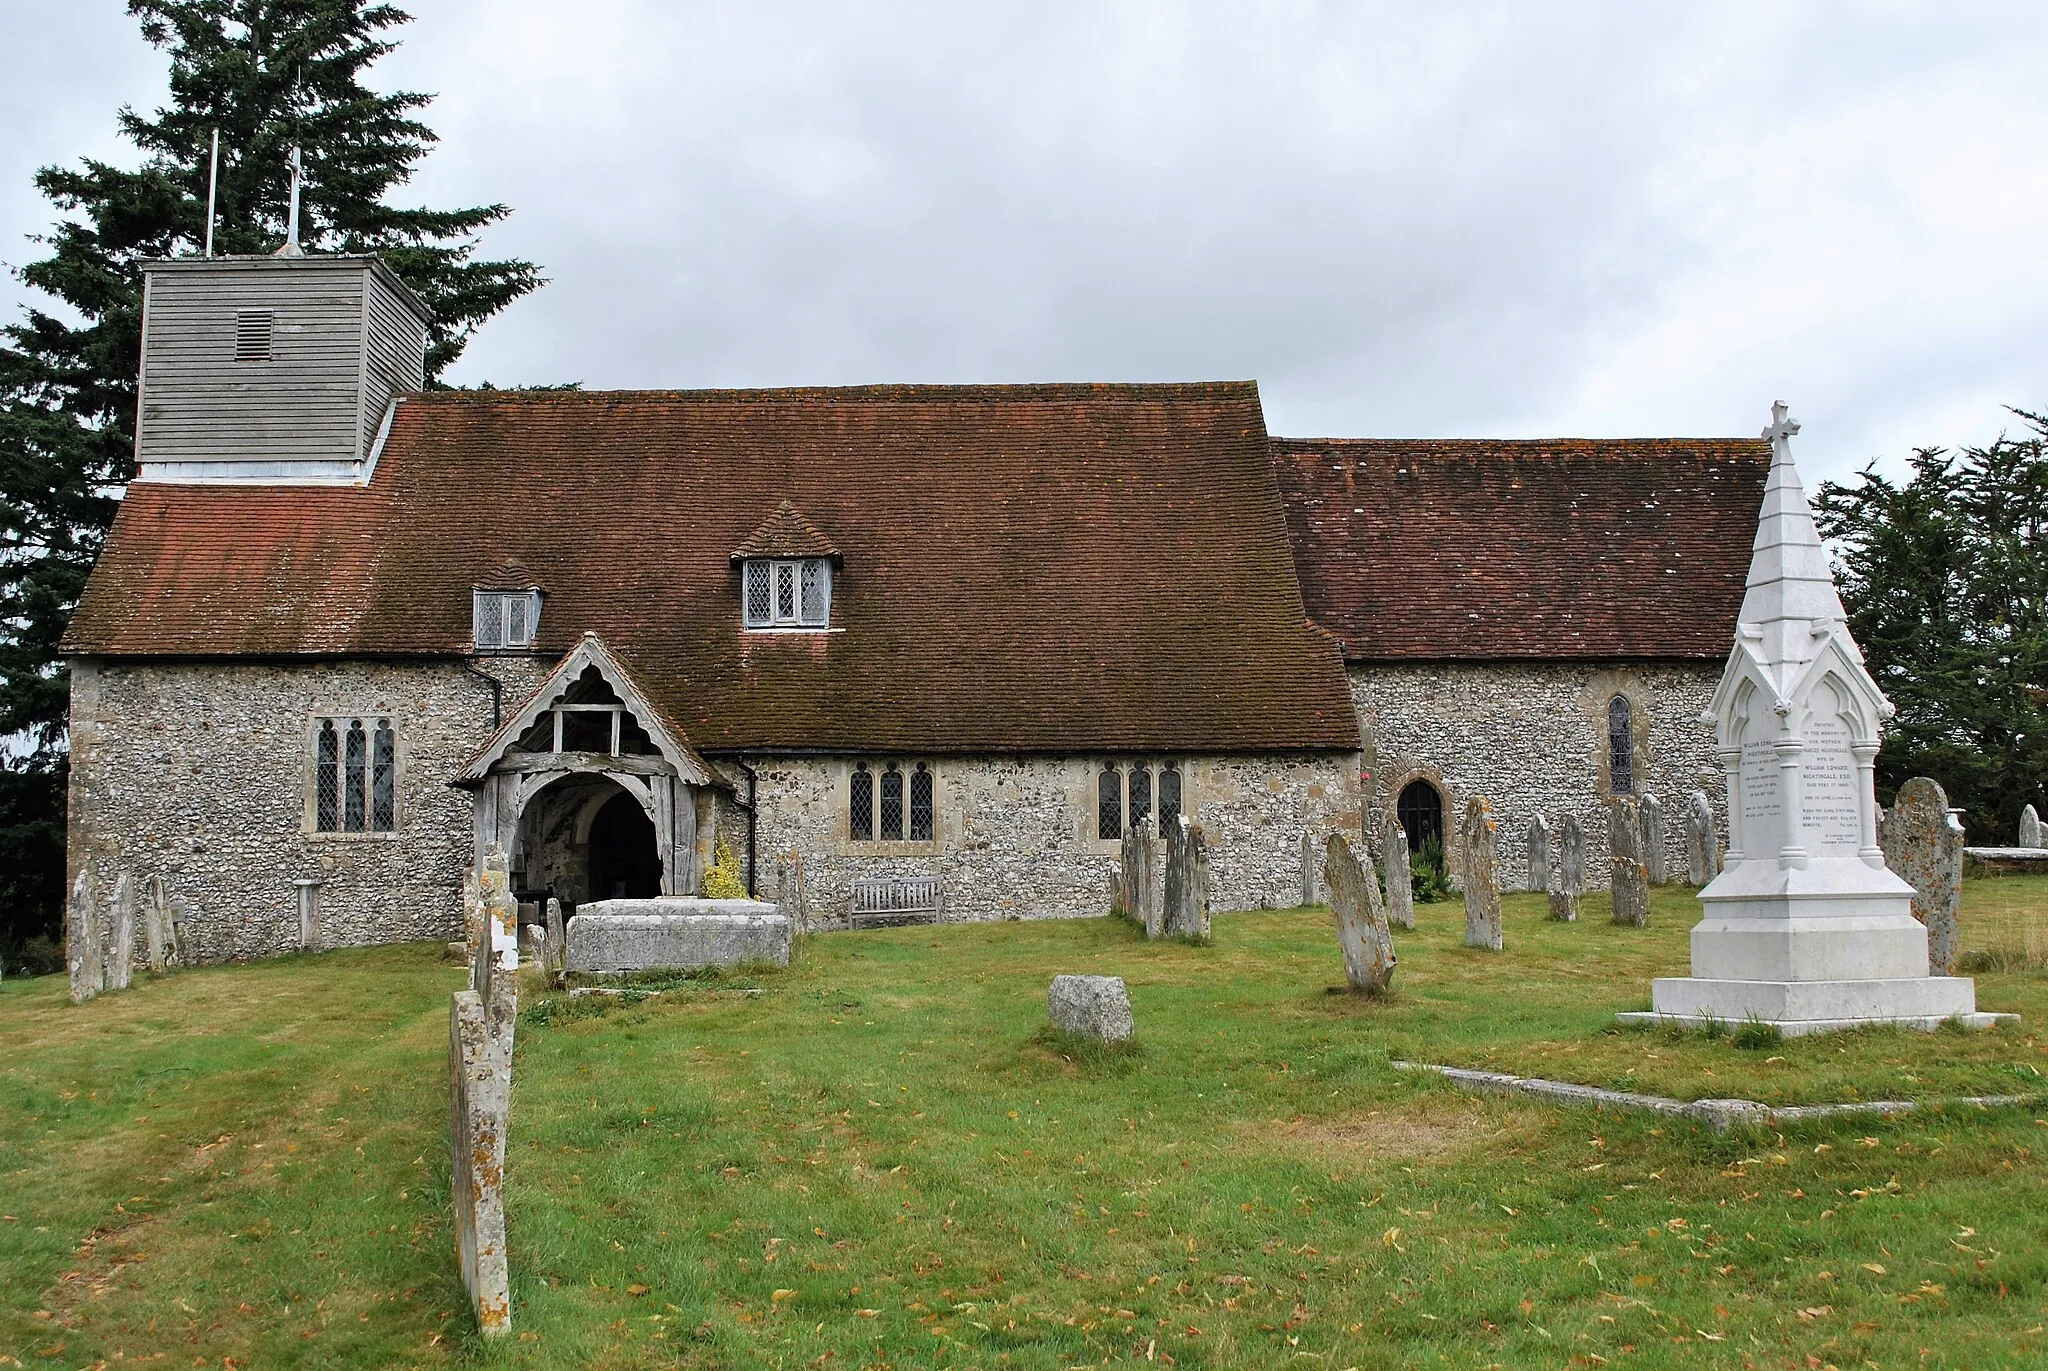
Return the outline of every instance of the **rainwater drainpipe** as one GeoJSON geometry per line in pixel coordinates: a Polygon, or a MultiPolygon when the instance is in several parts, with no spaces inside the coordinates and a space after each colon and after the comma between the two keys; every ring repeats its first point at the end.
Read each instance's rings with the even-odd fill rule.
{"type": "Polygon", "coordinates": [[[483,671],[476,666],[473,658],[461,658],[460,662],[465,671],[490,685],[493,699],[491,728],[494,734],[502,725],[501,717],[503,684],[501,680],[483,671]]]}
{"type": "Polygon", "coordinates": [[[746,889],[750,898],[757,898],[756,861],[757,831],[757,818],[756,805],[758,777],[754,769],[742,760],[735,758],[734,763],[746,774],[748,781],[748,799],[742,806],[747,815],[746,889]]]}

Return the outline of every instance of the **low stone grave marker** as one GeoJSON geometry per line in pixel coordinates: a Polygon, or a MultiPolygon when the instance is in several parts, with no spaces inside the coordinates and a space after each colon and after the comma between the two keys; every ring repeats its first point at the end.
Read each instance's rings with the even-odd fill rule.
{"type": "Polygon", "coordinates": [[[1578,918],[1580,901],[1585,891],[1585,846],[1583,832],[1576,817],[1568,814],[1564,819],[1560,835],[1557,879],[1550,890],[1548,916],[1552,921],[1573,922],[1578,918]]]}
{"type": "Polygon", "coordinates": [[[1690,794],[1685,815],[1685,827],[1688,883],[1695,886],[1705,886],[1718,874],[1719,848],[1711,806],[1704,791],[1695,790],[1690,794]]]}
{"type": "Polygon", "coordinates": [[[1464,859],[1464,892],[1466,916],[1465,945],[1499,950],[1503,947],[1503,931],[1498,872],[1498,829],[1489,803],[1483,796],[1474,796],[1469,801],[1461,836],[1464,859]]]}
{"type": "Polygon", "coordinates": [[[1379,886],[1368,852],[1362,858],[1354,853],[1342,835],[1332,833],[1327,839],[1324,872],[1330,891],[1330,902],[1350,989],[1373,997],[1388,992],[1397,961],[1389,925],[1381,904],[1379,886]]]}
{"type": "Polygon", "coordinates": [[[1965,833],[1941,786],[1929,777],[1912,777],[1899,788],[1894,805],[1885,812],[1879,826],[1879,838],[1886,866],[1913,887],[1911,913],[1927,927],[1930,969],[1933,975],[1954,975],[1960,953],[1959,919],[1965,833]]]}
{"type": "Polygon", "coordinates": [[[1385,824],[1383,845],[1385,877],[1389,923],[1407,930],[1415,929],[1415,920],[1410,849],[1405,829],[1398,819],[1390,817],[1385,824]]]}
{"type": "Polygon", "coordinates": [[[1299,906],[1306,907],[1317,904],[1319,891],[1317,873],[1321,860],[1311,831],[1304,829],[1300,837],[1298,861],[1299,865],[1299,906]]]}
{"type": "Polygon", "coordinates": [[[1638,803],[1633,796],[1615,796],[1610,805],[1610,848],[1611,890],[1613,906],[1612,923],[1623,926],[1642,927],[1647,925],[1649,873],[1643,857],[1644,834],[1638,803]]]}
{"type": "Polygon", "coordinates": [[[1654,794],[1645,794],[1639,800],[1639,818],[1642,834],[1641,855],[1648,884],[1653,886],[1665,884],[1668,877],[1665,817],[1661,801],[1654,794]]]}
{"type": "Polygon", "coordinates": [[[1527,835],[1527,871],[1524,889],[1530,892],[1547,891],[1550,887],[1550,830],[1544,817],[1539,814],[1531,820],[1527,835]]]}
{"type": "Polygon", "coordinates": [[[2018,845],[2023,848],[2032,849],[2040,849],[2044,847],[2044,836],[2043,825],[2034,805],[2028,804],[2023,808],[2018,827],[2018,845]]]}
{"type": "Polygon", "coordinates": [[[1127,1042],[1134,1034],[1134,1021],[1125,982],[1118,976],[1061,974],[1055,977],[1049,987],[1047,999],[1048,1018],[1053,1027],[1061,1032],[1111,1043],[1127,1042]]]}

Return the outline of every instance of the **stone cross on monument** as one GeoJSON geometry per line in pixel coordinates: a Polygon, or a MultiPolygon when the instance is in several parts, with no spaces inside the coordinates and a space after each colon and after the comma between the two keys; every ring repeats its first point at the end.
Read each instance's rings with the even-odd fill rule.
{"type": "Polygon", "coordinates": [[[1912,887],[1888,870],[1878,842],[1873,773],[1881,723],[1894,711],[1870,675],[1849,630],[1826,555],[1792,461],[1789,439],[1800,430],[1779,402],[1765,431],[1772,457],[1734,643],[1705,719],[1715,725],[1726,786],[1729,834],[1724,870],[1699,893],[1704,916],[1691,932],[1691,977],[1654,979],[1651,1012],[1622,1014],[1623,1022],[1763,1021],[1791,1036],[1884,1021],[1929,1029],[1950,1018],[1984,1027],[2000,1016],[1977,1013],[1971,979],[1930,975],[1928,932],[1911,914],[1912,887]]]}

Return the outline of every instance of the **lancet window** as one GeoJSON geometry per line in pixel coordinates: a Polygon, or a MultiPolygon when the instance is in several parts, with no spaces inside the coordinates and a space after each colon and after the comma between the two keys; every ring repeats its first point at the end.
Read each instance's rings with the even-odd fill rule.
{"type": "Polygon", "coordinates": [[[316,721],[314,744],[314,827],[317,832],[392,832],[396,830],[396,735],[390,718],[372,716],[360,718],[321,718],[316,721]]]}
{"type": "Polygon", "coordinates": [[[1631,704],[1627,696],[1617,695],[1611,698],[1607,709],[1610,791],[1617,795],[1634,793],[1635,762],[1631,704]]]}
{"type": "Polygon", "coordinates": [[[1116,762],[1105,762],[1097,776],[1096,824],[1098,840],[1121,840],[1126,828],[1156,821],[1160,831],[1177,822],[1182,812],[1182,774],[1176,761],[1149,762],[1142,760],[1131,763],[1127,771],[1116,762]]]}
{"type": "Polygon", "coordinates": [[[855,841],[930,843],[935,840],[935,775],[929,763],[888,761],[876,764],[856,762],[849,773],[847,799],[848,837],[855,841]]]}

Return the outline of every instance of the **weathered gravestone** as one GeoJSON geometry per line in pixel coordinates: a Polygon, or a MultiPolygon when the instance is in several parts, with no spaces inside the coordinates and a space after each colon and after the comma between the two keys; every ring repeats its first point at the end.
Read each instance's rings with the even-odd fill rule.
{"type": "Polygon", "coordinates": [[[1578,918],[1579,904],[1585,890],[1585,846],[1583,832],[1575,815],[1567,814],[1560,831],[1557,879],[1551,888],[1549,898],[1549,918],[1554,921],[1573,922],[1578,918]]]}
{"type": "Polygon", "coordinates": [[[1134,1021],[1125,983],[1120,977],[1096,975],[1063,975],[1055,976],[1049,988],[1047,1003],[1049,1021],[1059,1032],[1115,1043],[1128,1041],[1134,1034],[1134,1021]]]}
{"type": "Polygon", "coordinates": [[[1211,922],[1208,901],[1208,873],[1205,838],[1202,827],[1181,816],[1168,830],[1167,853],[1163,896],[1165,932],[1170,936],[1204,939],[1209,938],[1211,922]]]}
{"type": "Polygon", "coordinates": [[[1396,817],[1386,821],[1383,844],[1385,876],[1389,922],[1412,931],[1415,921],[1410,849],[1405,829],[1396,817]]]}
{"type": "Polygon", "coordinates": [[[451,1184],[459,1262],[480,1330],[486,1337],[501,1336],[511,1328],[503,1196],[514,1032],[517,1015],[517,906],[510,897],[506,858],[495,845],[487,853],[482,880],[465,880],[465,921],[483,932],[471,969],[472,988],[454,994],[451,1009],[451,1184]]]}
{"type": "Polygon", "coordinates": [[[1688,884],[1702,888],[1718,874],[1719,846],[1710,804],[1704,792],[1695,790],[1690,796],[1685,815],[1688,884]]]}
{"type": "Polygon", "coordinates": [[[561,903],[558,898],[550,897],[545,906],[544,970],[558,977],[566,970],[566,953],[567,943],[566,930],[561,903]]]}
{"type": "Polygon", "coordinates": [[[1122,901],[1124,912],[1141,923],[1148,938],[1161,937],[1165,931],[1159,864],[1158,840],[1151,822],[1139,822],[1129,826],[1123,838],[1121,856],[1122,901]]]}
{"type": "Polygon", "coordinates": [[[161,872],[151,876],[144,890],[143,909],[147,966],[154,973],[161,973],[176,960],[176,946],[165,882],[161,872]]]}
{"type": "Polygon", "coordinates": [[[1654,886],[1666,883],[1668,876],[1666,852],[1666,824],[1661,802],[1655,795],[1645,794],[1639,799],[1639,817],[1642,833],[1641,858],[1644,864],[1648,884],[1654,886]]]}
{"type": "Polygon", "coordinates": [[[1317,869],[1321,861],[1311,831],[1304,829],[1301,835],[1299,847],[1299,905],[1304,908],[1318,903],[1318,888],[1317,869]]]}
{"type": "Polygon", "coordinates": [[[1466,922],[1465,945],[1499,950],[1504,946],[1498,870],[1498,830],[1489,803],[1484,797],[1474,796],[1469,800],[1461,837],[1463,857],[1466,922]]]}
{"type": "Polygon", "coordinates": [[[96,890],[90,872],[82,870],[74,885],[67,913],[67,959],[70,978],[70,994],[73,1004],[81,1004],[94,998],[103,987],[103,978],[96,890]]]}
{"type": "Polygon", "coordinates": [[[135,945],[136,901],[132,878],[128,871],[122,870],[117,876],[112,901],[112,940],[105,959],[104,982],[108,990],[127,990],[131,984],[135,945]]]}
{"type": "Polygon", "coordinates": [[[1550,833],[1546,820],[1539,814],[1533,818],[1529,826],[1527,838],[1527,875],[1524,889],[1532,892],[1549,890],[1550,886],[1550,833]]]}
{"type": "Polygon", "coordinates": [[[291,881],[295,891],[298,926],[298,945],[301,951],[321,951],[324,945],[320,906],[320,894],[324,881],[314,878],[300,878],[291,881]]]}
{"type": "Polygon", "coordinates": [[[1324,872],[1330,890],[1330,903],[1351,989],[1374,997],[1388,992],[1396,961],[1389,925],[1381,905],[1378,881],[1370,863],[1369,852],[1362,861],[1339,833],[1328,836],[1324,872]]]}
{"type": "Polygon", "coordinates": [[[2044,836],[2042,822],[2035,808],[2031,803],[2024,807],[2020,818],[2018,830],[2018,845],[2023,848],[2040,849],[2044,847],[2044,836]]]}
{"type": "Polygon", "coordinates": [[[1929,777],[1913,777],[1900,787],[1894,804],[1879,823],[1879,839],[1887,868],[1912,885],[1911,912],[1927,929],[1931,974],[1953,975],[1960,951],[1959,918],[1965,834],[1940,785],[1929,777]]]}
{"type": "Polygon", "coordinates": [[[1647,924],[1649,873],[1643,855],[1644,833],[1638,802],[1632,796],[1614,796],[1610,804],[1610,846],[1612,921],[1616,925],[1642,927],[1647,924]]]}

